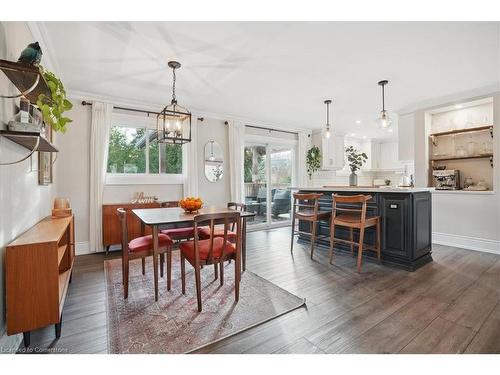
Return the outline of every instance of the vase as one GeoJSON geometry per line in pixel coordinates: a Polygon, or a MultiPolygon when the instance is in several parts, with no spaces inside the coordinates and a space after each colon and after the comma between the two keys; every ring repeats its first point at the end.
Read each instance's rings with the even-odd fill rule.
{"type": "Polygon", "coordinates": [[[357,177],[356,173],[352,172],[349,176],[349,186],[357,186],[358,182],[357,179],[358,175],[357,177]]]}

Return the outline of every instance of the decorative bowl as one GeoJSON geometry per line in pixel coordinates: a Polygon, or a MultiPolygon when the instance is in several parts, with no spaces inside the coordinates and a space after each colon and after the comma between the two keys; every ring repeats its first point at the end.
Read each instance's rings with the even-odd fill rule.
{"type": "Polygon", "coordinates": [[[199,210],[203,205],[203,201],[198,197],[187,197],[185,198],[180,200],[179,202],[179,206],[184,209],[185,213],[191,213],[199,210]]]}

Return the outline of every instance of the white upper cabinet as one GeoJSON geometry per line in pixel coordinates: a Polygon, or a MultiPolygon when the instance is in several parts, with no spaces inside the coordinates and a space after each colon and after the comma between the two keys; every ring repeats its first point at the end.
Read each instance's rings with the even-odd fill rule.
{"type": "Polygon", "coordinates": [[[415,147],[414,143],[415,117],[414,113],[408,113],[410,114],[400,115],[398,121],[398,159],[401,161],[414,161],[415,157],[414,153],[415,147]]]}
{"type": "Polygon", "coordinates": [[[312,135],[312,144],[319,147],[321,151],[321,170],[341,170],[344,166],[344,135],[335,135],[335,133],[328,139],[324,138],[321,131],[315,131],[312,135]]]}
{"type": "MultiPolygon", "coordinates": [[[[375,140],[368,140],[346,139],[346,144],[347,146],[351,145],[360,152],[364,152],[368,157],[367,162],[362,166],[361,170],[365,172],[390,171],[398,171],[403,169],[403,166],[400,162],[398,156],[398,142],[396,141],[383,142],[375,140]]],[[[346,170],[349,170],[346,165],[346,170]]]]}

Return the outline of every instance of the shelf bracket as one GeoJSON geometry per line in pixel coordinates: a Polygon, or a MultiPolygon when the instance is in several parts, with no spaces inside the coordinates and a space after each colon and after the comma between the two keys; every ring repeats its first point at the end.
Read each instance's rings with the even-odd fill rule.
{"type": "Polygon", "coordinates": [[[493,156],[490,156],[489,160],[490,158],[490,165],[493,169],[494,164],[493,163],[493,156]]]}
{"type": "Polygon", "coordinates": [[[491,138],[493,138],[493,127],[490,127],[489,130],[491,138]]]}
{"type": "Polygon", "coordinates": [[[1,162],[0,160],[0,166],[17,164],[26,160],[32,156],[35,151],[37,151],[38,145],[39,147],[40,137],[37,137],[36,143],[35,144],[33,148],[29,153],[29,154],[22,158],[16,161],[6,162],[1,162]]]}
{"type": "MultiPolygon", "coordinates": [[[[41,74],[42,73],[38,73],[35,81],[34,84],[25,91],[18,93],[20,94],[12,95],[0,95],[0,98],[9,99],[13,99],[21,97],[24,97],[33,91],[37,86],[40,80],[41,74]]],[[[2,68],[4,69],[8,69],[8,68],[2,68]]],[[[9,69],[10,70],[15,70],[13,69],[9,69]]]]}

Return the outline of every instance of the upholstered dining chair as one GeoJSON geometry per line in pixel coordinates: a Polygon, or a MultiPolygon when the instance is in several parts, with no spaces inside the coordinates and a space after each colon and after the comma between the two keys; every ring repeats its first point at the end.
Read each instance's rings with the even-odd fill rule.
{"type": "Polygon", "coordinates": [[[195,271],[195,276],[198,310],[202,312],[201,289],[201,268],[205,265],[213,265],[220,268],[220,285],[224,285],[224,262],[229,259],[234,259],[235,275],[235,301],[239,301],[239,286],[241,275],[241,235],[242,225],[240,212],[235,211],[233,212],[227,212],[204,214],[199,214],[194,217],[194,240],[182,242],[179,247],[181,254],[181,277],[182,293],[185,294],[186,285],[185,274],[185,261],[187,260],[193,267],[195,271]],[[206,239],[200,239],[198,235],[198,228],[207,224],[210,231],[210,238],[206,239]],[[230,227],[234,223],[236,227],[235,231],[236,235],[234,244],[228,240],[228,234],[230,227]],[[217,237],[214,235],[215,229],[215,224],[223,223],[224,228],[222,237],[217,237]]]}
{"type": "MultiPolygon", "coordinates": [[[[188,240],[194,238],[194,229],[191,225],[187,227],[173,228],[161,230],[161,233],[169,236],[173,240],[177,242],[184,240],[188,240]]],[[[179,207],[179,202],[170,201],[172,202],[165,202],[160,205],[164,208],[179,207]]]]}
{"type": "MultiPolygon", "coordinates": [[[[231,202],[227,203],[227,209],[232,209],[239,212],[243,212],[246,211],[246,205],[242,203],[231,202]]],[[[198,229],[198,234],[201,239],[209,239],[211,235],[209,227],[205,226],[198,229]]],[[[236,242],[236,235],[235,228],[236,224],[237,223],[233,222],[230,229],[227,234],[228,240],[234,243],[236,242]]],[[[218,237],[224,237],[224,227],[219,227],[214,230],[213,236],[218,237]]]]}
{"type": "Polygon", "coordinates": [[[381,260],[380,230],[380,216],[367,216],[367,203],[372,197],[369,195],[359,195],[343,196],[336,194],[332,194],[333,203],[330,233],[330,246],[329,261],[331,265],[332,263],[334,246],[336,242],[344,243],[350,245],[351,252],[354,256],[354,247],[358,246],[357,271],[361,273],[361,267],[363,252],[365,250],[376,251],[379,263],[381,260]],[[375,227],[376,237],[374,246],[364,244],[365,228],[375,227]],[[335,237],[335,229],[337,226],[349,228],[350,235],[349,240],[341,239],[335,237]],[[359,241],[355,242],[353,238],[353,229],[359,230],[359,241]]]}
{"type": "MultiPolygon", "coordinates": [[[[122,272],[124,292],[124,298],[128,299],[129,279],[129,262],[135,259],[142,258],[142,273],[145,274],[145,257],[153,255],[153,240],[152,235],[143,236],[135,238],[129,241],[128,237],[127,218],[127,214],[126,210],[118,207],[117,212],[120,221],[122,234],[122,272]]],[[[158,236],[158,245],[159,243],[158,253],[162,255],[166,253],[167,255],[167,259],[171,261],[171,251],[173,243],[172,239],[167,235],[159,233],[158,236]]],[[[157,272],[154,272],[154,284],[156,290],[158,283],[158,279],[157,272]]],[[[163,277],[163,262],[160,262],[161,274],[163,277]]],[[[170,280],[171,276],[167,266],[167,279],[170,280]]]]}

